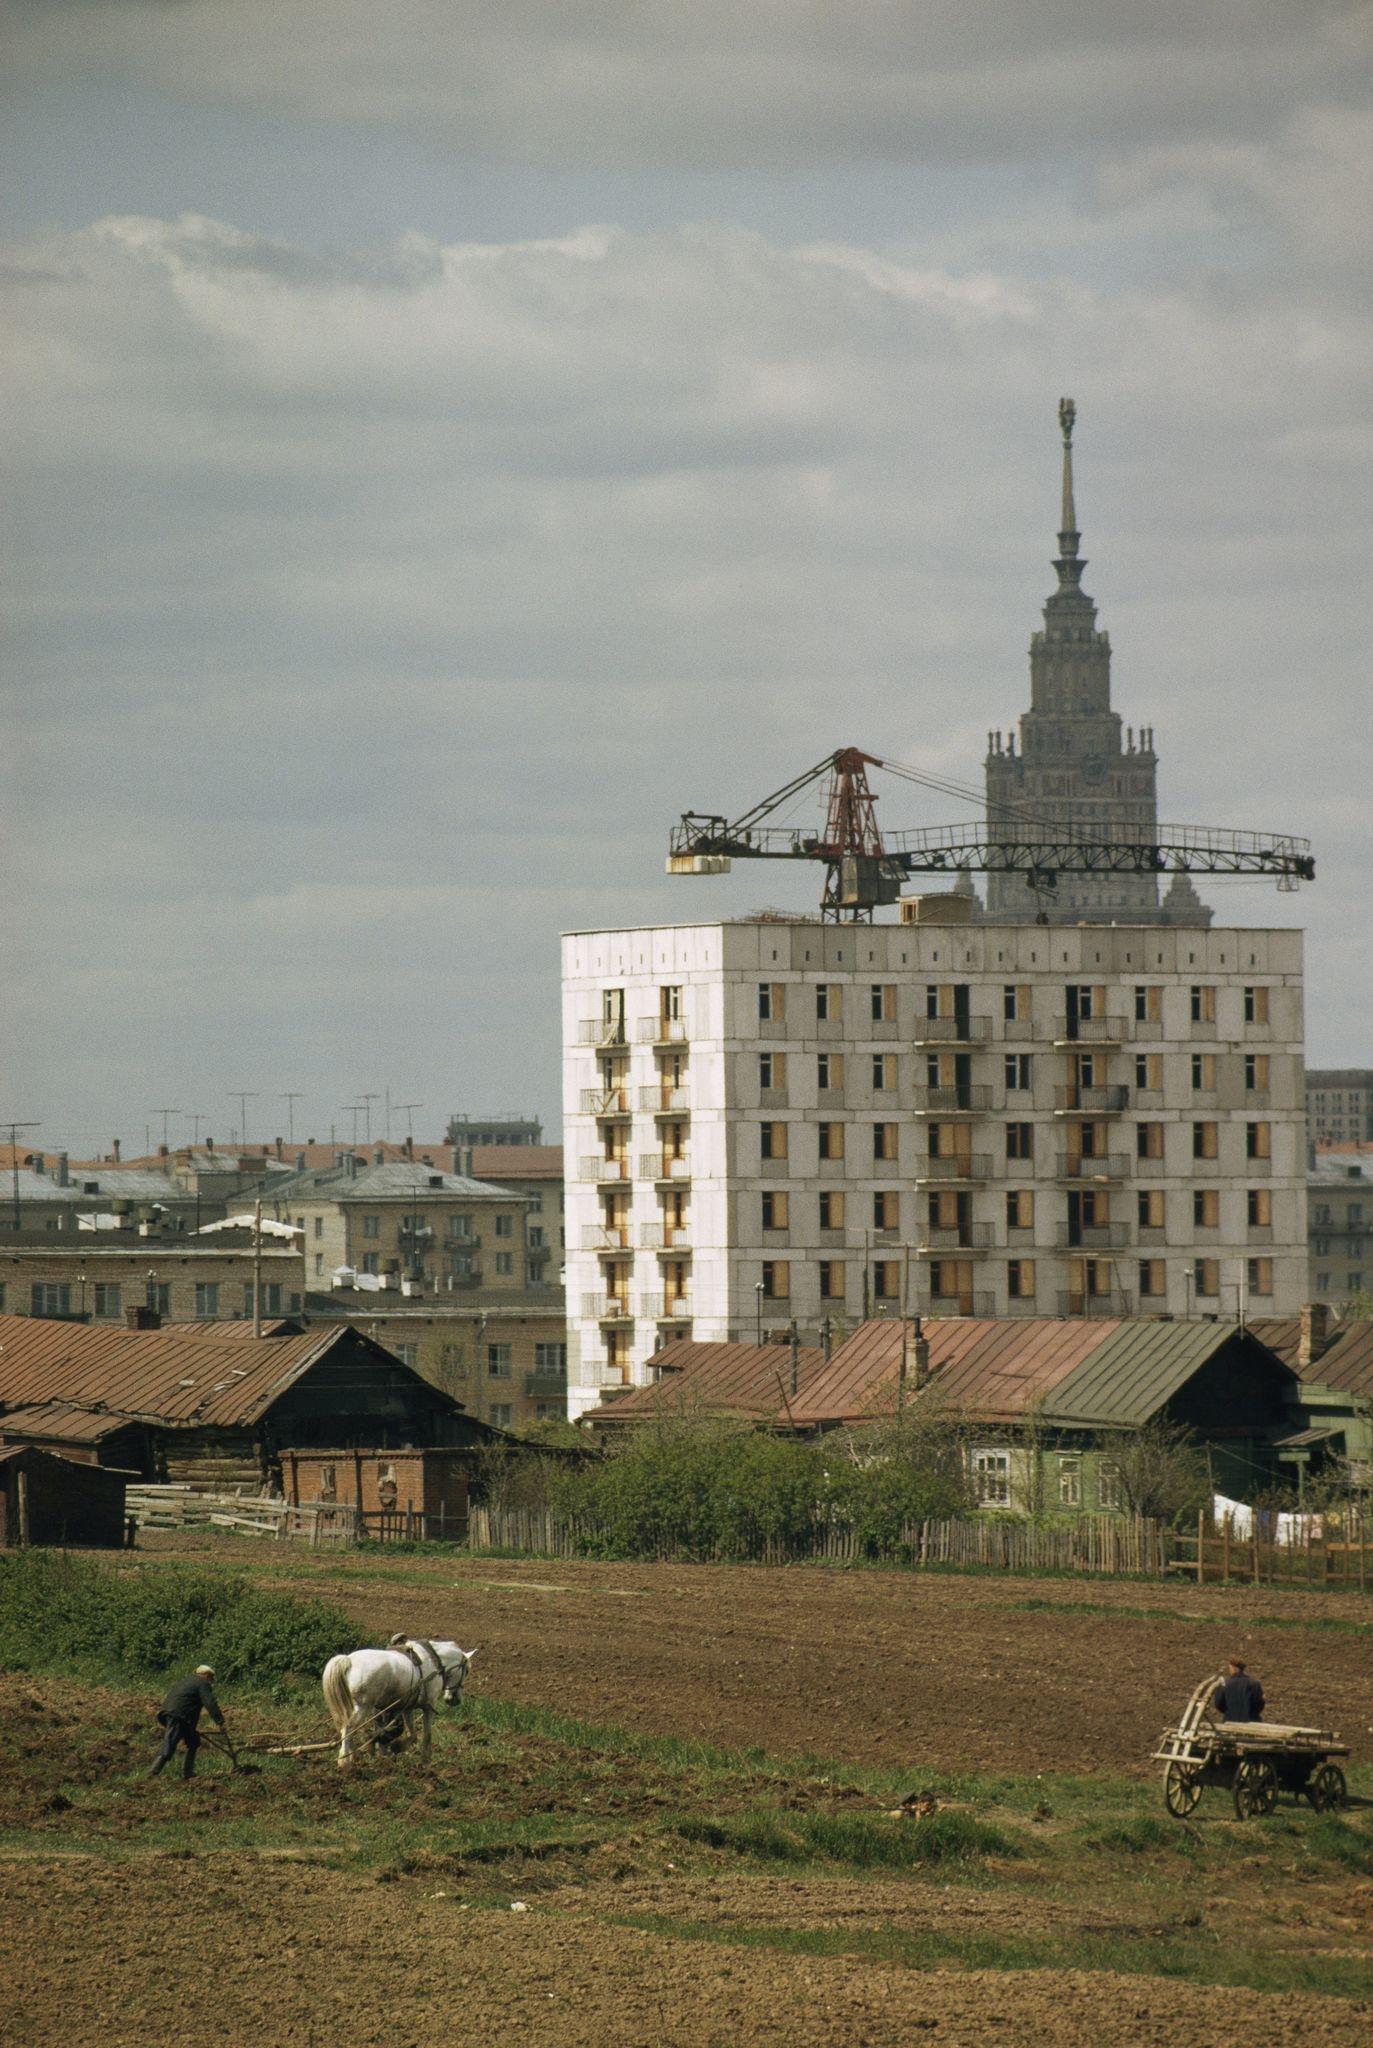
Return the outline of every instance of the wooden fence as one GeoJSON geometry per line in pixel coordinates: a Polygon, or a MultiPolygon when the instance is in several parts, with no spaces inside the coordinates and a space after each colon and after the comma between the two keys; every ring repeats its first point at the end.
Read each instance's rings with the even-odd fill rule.
{"type": "MultiPolygon", "coordinates": [[[[1155,1522],[1143,1519],[1083,1516],[1071,1522],[1044,1525],[971,1518],[921,1521],[904,1526],[898,1543],[882,1548],[867,1544],[851,1526],[821,1521],[798,1539],[761,1538],[742,1555],[767,1564],[872,1560],[922,1567],[943,1565],[1030,1572],[1075,1571],[1127,1576],[1161,1576],[1169,1567],[1168,1534],[1155,1522]]],[[[470,1512],[470,1548],[525,1551],[564,1559],[586,1554],[594,1533],[576,1519],[530,1509],[497,1510],[474,1504],[470,1512]]],[[[654,1562],[691,1562],[696,1554],[668,1545],[655,1553],[654,1562]]],[[[714,1561],[729,1561],[741,1552],[720,1552],[714,1561]]]]}
{"type": "Polygon", "coordinates": [[[335,1547],[356,1544],[361,1534],[358,1510],[348,1505],[322,1504],[293,1505],[282,1500],[243,1492],[217,1493],[196,1491],[186,1484],[136,1485],[126,1489],[126,1516],[141,1528],[224,1528],[234,1533],[305,1542],[312,1547],[335,1547]]]}
{"type": "Polygon", "coordinates": [[[1318,1533],[1312,1516],[1297,1540],[1280,1542],[1259,1536],[1237,1537],[1227,1521],[1213,1528],[1201,1517],[1195,1532],[1171,1535],[1172,1570],[1192,1576],[1200,1583],[1284,1585],[1366,1591],[1373,1587],[1373,1542],[1365,1528],[1332,1534],[1318,1533]]]}

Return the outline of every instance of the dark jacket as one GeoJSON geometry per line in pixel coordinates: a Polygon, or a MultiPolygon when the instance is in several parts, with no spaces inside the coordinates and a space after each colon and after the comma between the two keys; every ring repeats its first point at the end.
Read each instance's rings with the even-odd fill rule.
{"type": "Polygon", "coordinates": [[[209,1679],[193,1675],[179,1681],[171,1687],[161,1705],[158,1717],[162,1721],[177,1720],[193,1727],[197,1725],[203,1708],[217,1725],[224,1726],[224,1718],[209,1679]]]}
{"type": "Polygon", "coordinates": [[[1212,1705],[1227,1721],[1247,1722],[1261,1719],[1265,1703],[1262,1685],[1244,1670],[1227,1676],[1213,1695],[1212,1705]]]}

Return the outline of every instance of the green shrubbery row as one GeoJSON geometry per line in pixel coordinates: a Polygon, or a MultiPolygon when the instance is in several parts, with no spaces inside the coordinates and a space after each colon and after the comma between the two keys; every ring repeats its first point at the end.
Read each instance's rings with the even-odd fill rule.
{"type": "Polygon", "coordinates": [[[853,1528],[863,1554],[900,1556],[903,1529],[917,1520],[958,1514],[967,1505],[961,1462],[946,1440],[923,1435],[863,1448],[838,1438],[800,1442],[750,1430],[698,1424],[638,1429],[603,1462],[559,1466],[546,1474],[547,1505],[576,1526],[587,1555],[626,1558],[675,1551],[686,1557],[739,1559],[759,1556],[767,1543],[805,1543],[827,1522],[853,1528]]]}
{"type": "Polygon", "coordinates": [[[222,1680],[237,1678],[271,1688],[301,1677],[317,1678],[329,1656],[355,1646],[356,1629],[338,1609],[261,1589],[244,1577],[179,1565],[133,1571],[39,1549],[0,1554],[0,1667],[16,1670],[74,1670],[92,1674],[157,1675],[208,1661],[222,1680]]]}

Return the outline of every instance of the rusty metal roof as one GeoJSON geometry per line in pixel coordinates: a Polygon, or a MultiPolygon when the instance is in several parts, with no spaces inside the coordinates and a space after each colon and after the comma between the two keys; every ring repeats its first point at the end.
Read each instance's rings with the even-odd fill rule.
{"type": "MultiPolygon", "coordinates": [[[[990,1419],[1015,1420],[1044,1399],[1119,1325],[1116,1320],[924,1318],[923,1331],[929,1344],[931,1379],[922,1401],[990,1419]]],[[[865,1322],[802,1392],[792,1409],[797,1423],[816,1424],[869,1420],[892,1413],[897,1401],[903,1344],[911,1374],[914,1326],[894,1319],[865,1322]]]]}
{"type": "Polygon", "coordinates": [[[94,1443],[102,1441],[131,1426],[125,1418],[83,1409],[58,1400],[19,1409],[6,1410],[0,1417],[0,1442],[15,1439],[69,1443],[94,1443]]]}
{"type": "Polygon", "coordinates": [[[519,1146],[475,1145],[470,1148],[472,1172],[480,1180],[515,1181],[531,1179],[562,1181],[564,1169],[564,1151],[561,1145],[519,1146]]]}
{"type": "Polygon", "coordinates": [[[1362,1320],[1332,1325],[1321,1353],[1306,1366],[1299,1365],[1298,1354],[1301,1330],[1299,1318],[1251,1320],[1249,1328],[1308,1384],[1326,1386],[1373,1400],[1373,1322],[1362,1320]]]}
{"type": "MultiPolygon", "coordinates": [[[[737,1414],[770,1421],[790,1399],[791,1352],[787,1345],[695,1341],[683,1339],[670,1342],[649,1361],[661,1374],[656,1384],[640,1387],[592,1412],[591,1422],[617,1424],[708,1410],[717,1413],[737,1414]]],[[[798,1380],[802,1390],[824,1362],[822,1352],[802,1346],[798,1354],[798,1380]]]]}
{"type": "Polygon", "coordinates": [[[348,1341],[381,1350],[347,1325],[323,1326],[295,1336],[253,1338],[237,1332],[216,1342],[209,1327],[173,1326],[156,1331],[138,1332],[18,1316],[0,1316],[0,1411],[59,1400],[90,1411],[181,1426],[251,1426],[303,1374],[335,1346],[348,1341]]]}

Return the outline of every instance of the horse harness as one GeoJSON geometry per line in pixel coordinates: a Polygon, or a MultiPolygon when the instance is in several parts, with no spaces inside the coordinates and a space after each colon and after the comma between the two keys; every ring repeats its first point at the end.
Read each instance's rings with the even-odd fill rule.
{"type": "Polygon", "coordinates": [[[447,1693],[448,1681],[443,1662],[432,1643],[426,1639],[407,1639],[394,1645],[412,1662],[416,1676],[416,1694],[406,1705],[410,1708],[427,1705],[427,1684],[431,1676],[437,1676],[441,1687],[441,1696],[447,1693]],[[425,1651],[433,1661],[435,1669],[432,1674],[426,1672],[419,1653],[420,1649],[425,1651]]]}

